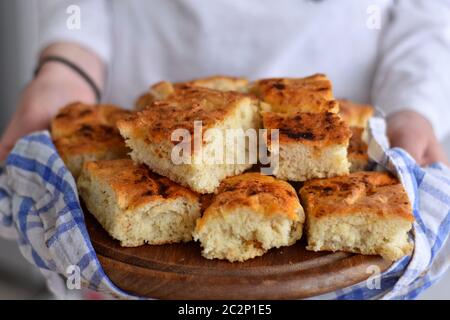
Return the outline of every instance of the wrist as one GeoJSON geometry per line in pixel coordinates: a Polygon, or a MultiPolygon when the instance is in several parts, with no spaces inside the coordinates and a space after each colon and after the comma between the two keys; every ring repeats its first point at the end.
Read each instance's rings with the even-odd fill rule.
{"type": "Polygon", "coordinates": [[[41,68],[38,73],[43,72],[47,74],[57,70],[58,74],[55,75],[55,78],[67,79],[69,77],[79,87],[81,87],[81,81],[83,86],[89,87],[96,97],[97,102],[104,87],[104,81],[105,67],[102,61],[96,54],[85,48],[74,43],[60,42],[51,45],[42,51],[40,58],[41,68]]]}
{"type": "Polygon", "coordinates": [[[42,66],[34,81],[47,88],[54,88],[54,90],[59,90],[59,93],[69,101],[79,101],[91,104],[96,103],[96,97],[94,92],[88,83],[78,74],[67,66],[57,62],[48,62],[42,66]]]}
{"type": "Polygon", "coordinates": [[[55,56],[63,58],[75,64],[87,74],[95,83],[101,90],[103,89],[105,68],[103,62],[96,54],[85,48],[73,43],[55,43],[43,50],[40,57],[40,62],[44,59],[49,56],[55,56]]]}

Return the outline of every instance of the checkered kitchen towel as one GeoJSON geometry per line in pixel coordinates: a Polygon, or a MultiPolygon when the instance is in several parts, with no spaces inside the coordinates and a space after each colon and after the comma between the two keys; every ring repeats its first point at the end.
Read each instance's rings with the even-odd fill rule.
{"type": "MultiPolygon", "coordinates": [[[[62,278],[67,275],[67,268],[74,265],[79,267],[83,283],[92,289],[123,298],[138,298],[129,295],[118,288],[108,279],[101,267],[87,233],[74,179],[67,170],[57,153],[48,132],[39,132],[21,139],[17,144],[7,160],[6,166],[0,173],[0,235],[18,239],[20,248],[24,256],[47,276],[55,290],[55,279],[59,281],[59,292],[66,290],[62,278]]],[[[365,282],[316,298],[341,299],[412,299],[440,278],[450,265],[450,243],[448,236],[450,229],[450,169],[438,164],[425,168],[420,168],[407,153],[399,149],[387,149],[387,142],[384,133],[384,121],[380,118],[376,118],[371,121],[372,136],[369,146],[369,154],[380,166],[398,175],[405,186],[414,207],[415,222],[413,236],[415,243],[414,254],[397,262],[388,270],[381,275],[380,286],[368,286],[365,282]]]]}

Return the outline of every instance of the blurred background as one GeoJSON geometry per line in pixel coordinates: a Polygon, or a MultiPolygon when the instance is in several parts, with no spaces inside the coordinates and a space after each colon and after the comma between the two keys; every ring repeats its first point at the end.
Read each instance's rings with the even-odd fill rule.
{"type": "MultiPolygon", "coordinates": [[[[32,76],[37,54],[36,49],[36,43],[38,28],[35,3],[40,0],[0,0],[0,37],[2,45],[0,52],[0,84],[0,131],[2,133],[8,120],[14,109],[21,91],[32,76]]],[[[7,241],[0,238],[0,299],[52,299],[51,294],[47,291],[44,279],[37,270],[24,260],[15,242],[7,241]]],[[[425,292],[420,299],[450,299],[450,275],[448,271],[446,276],[436,285],[425,292]]],[[[444,142],[448,154],[450,155],[450,136],[444,142]]]]}

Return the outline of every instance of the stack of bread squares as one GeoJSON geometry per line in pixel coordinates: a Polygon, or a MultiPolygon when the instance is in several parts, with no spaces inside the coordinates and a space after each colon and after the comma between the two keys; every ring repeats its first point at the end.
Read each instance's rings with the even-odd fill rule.
{"type": "Polygon", "coordinates": [[[334,98],[331,81],[322,73],[303,78],[283,78],[263,79],[251,83],[245,78],[218,76],[176,83],[161,81],[136,101],[137,112],[126,111],[111,105],[94,106],[77,103],[64,107],[51,123],[52,135],[58,151],[77,181],[78,191],[86,206],[107,232],[123,246],[132,247],[147,244],[164,244],[199,240],[204,258],[242,262],[262,255],[272,248],[292,245],[305,234],[307,238],[307,249],[314,251],[344,251],[370,255],[377,254],[389,260],[396,260],[412,252],[413,245],[407,237],[414,219],[408,197],[398,179],[385,172],[368,172],[367,122],[374,112],[372,107],[334,98]],[[264,143],[275,161],[273,177],[254,172],[257,168],[250,154],[250,143],[264,143]],[[269,132],[264,141],[251,140],[245,130],[278,129],[278,140],[273,140],[269,132]],[[240,130],[243,139],[231,142],[225,138],[230,130],[240,130]],[[297,194],[291,182],[301,187],[297,194]]]}
{"type": "Polygon", "coordinates": [[[237,175],[253,166],[249,152],[247,130],[252,128],[255,132],[260,126],[259,104],[258,100],[248,95],[234,91],[222,91],[200,87],[190,86],[182,86],[163,100],[155,101],[147,108],[124,120],[118,121],[118,127],[128,146],[131,150],[131,157],[138,163],[144,163],[155,172],[168,178],[199,193],[212,193],[226,177],[237,175]],[[232,130],[237,135],[237,139],[226,139],[232,130]],[[182,149],[174,148],[175,144],[182,149]]]}
{"type": "Polygon", "coordinates": [[[112,237],[120,241],[122,246],[138,246],[145,243],[160,244],[191,240],[196,220],[200,215],[199,197],[196,193],[152,172],[148,168],[134,164],[128,155],[129,151],[116,125],[118,121],[131,116],[131,112],[112,105],[87,105],[80,103],[73,103],[61,109],[51,124],[52,137],[59,154],[74,177],[78,178],[77,183],[80,195],[88,209],[112,237]]]}
{"type": "Polygon", "coordinates": [[[348,126],[338,114],[339,110],[339,104],[334,98],[331,81],[324,75],[318,74],[305,78],[287,78],[259,80],[252,85],[251,91],[259,97],[264,103],[264,109],[262,113],[263,125],[265,129],[279,129],[278,143],[267,136],[266,142],[272,158],[276,161],[273,174],[278,178],[293,181],[305,181],[312,178],[324,178],[348,174],[350,166],[347,157],[347,150],[351,133],[348,126]]]}

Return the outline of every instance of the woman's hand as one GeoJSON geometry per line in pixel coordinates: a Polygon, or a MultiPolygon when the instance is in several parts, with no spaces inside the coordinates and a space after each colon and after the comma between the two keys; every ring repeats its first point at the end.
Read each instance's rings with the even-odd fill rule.
{"type": "Polygon", "coordinates": [[[392,147],[399,147],[404,149],[422,166],[428,165],[435,162],[441,162],[450,165],[449,161],[443,148],[438,141],[434,133],[431,123],[421,115],[416,112],[407,110],[409,111],[401,111],[390,115],[387,119],[388,126],[387,131],[392,147]]]}
{"type": "MultiPolygon", "coordinates": [[[[29,133],[39,130],[47,129],[53,116],[57,113],[60,108],[72,102],[77,101],[88,103],[95,103],[96,98],[92,89],[81,76],[65,65],[55,62],[48,62],[42,68],[39,74],[26,88],[22,94],[17,108],[10,121],[5,132],[0,140],[0,161],[6,160],[5,159],[13,147],[17,140],[29,133]]],[[[92,53],[84,49],[72,44],[55,44],[44,51],[42,56],[51,55],[56,55],[64,57],[75,63],[88,73],[98,83],[102,84],[103,68],[101,61],[92,53]]]]}

